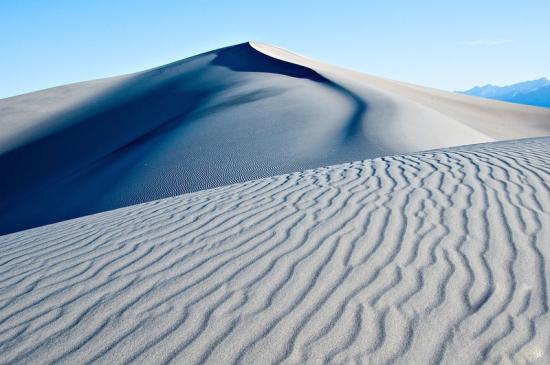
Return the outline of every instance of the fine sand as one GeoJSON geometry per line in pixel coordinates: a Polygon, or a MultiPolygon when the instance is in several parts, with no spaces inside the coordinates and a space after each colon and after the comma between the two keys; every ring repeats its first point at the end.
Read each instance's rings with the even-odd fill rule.
{"type": "Polygon", "coordinates": [[[550,135],[550,110],[492,101],[397,82],[325,65],[271,46],[257,43],[245,43],[207,53],[136,74],[63,86],[0,100],[0,235],[94,213],[171,196],[254,179],[364,159],[467,144],[550,135]]]}
{"type": "Polygon", "coordinates": [[[344,362],[394,364],[550,363],[550,318],[548,307],[550,268],[550,138],[536,138],[390,156],[266,178],[168,198],[28,230],[0,237],[0,363],[102,363],[106,364],[133,363],[246,363],[250,364],[344,362]]]}

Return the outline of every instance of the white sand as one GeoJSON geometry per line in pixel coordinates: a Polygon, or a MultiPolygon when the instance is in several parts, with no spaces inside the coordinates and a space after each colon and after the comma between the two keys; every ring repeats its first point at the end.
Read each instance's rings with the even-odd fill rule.
{"type": "Polygon", "coordinates": [[[402,148],[397,145],[405,141],[395,140],[398,131],[413,136],[401,136],[416,150],[427,149],[429,144],[433,148],[475,143],[476,138],[490,138],[498,140],[524,138],[550,135],[550,109],[509,103],[468,96],[387,79],[341,68],[306,58],[274,46],[260,43],[252,42],[253,47],[270,56],[312,68],[324,76],[336,82],[340,82],[358,95],[376,110],[392,109],[391,113],[380,113],[380,120],[385,122],[384,127],[395,125],[396,130],[380,128],[380,123],[370,128],[369,123],[377,123],[377,116],[367,115],[365,122],[368,131],[378,131],[389,135],[384,140],[396,149],[402,148]],[[486,136],[482,137],[473,133],[472,129],[486,136]]]}
{"type": "Polygon", "coordinates": [[[189,192],[280,174],[381,156],[498,140],[550,135],[550,109],[529,107],[475,98],[387,80],[322,64],[267,45],[245,43],[193,57],[151,70],[116,78],[73,84],[0,100],[0,170],[4,177],[0,194],[0,235],[63,220],[189,192]]]}
{"type": "Polygon", "coordinates": [[[174,197],[76,219],[0,237],[0,363],[213,363],[295,363],[344,362],[425,364],[430,363],[468,364],[481,362],[550,363],[550,316],[548,311],[550,243],[550,138],[493,143],[381,158],[278,176],[174,197]]]}
{"type": "Polygon", "coordinates": [[[407,364],[550,363],[549,264],[550,254],[550,136],[550,110],[475,98],[379,78],[320,63],[269,45],[247,42],[135,74],[53,88],[0,101],[0,364],[161,363],[402,363],[407,364]]]}

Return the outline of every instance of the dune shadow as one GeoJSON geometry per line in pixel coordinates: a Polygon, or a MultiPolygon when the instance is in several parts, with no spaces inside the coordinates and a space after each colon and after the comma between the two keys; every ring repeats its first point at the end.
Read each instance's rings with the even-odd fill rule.
{"type": "Polygon", "coordinates": [[[345,126],[342,131],[342,135],[344,143],[358,140],[363,140],[362,135],[362,123],[367,112],[368,106],[366,102],[358,95],[352,91],[320,74],[316,71],[310,68],[268,56],[258,51],[247,43],[238,48],[229,52],[224,50],[220,51],[212,62],[214,64],[230,68],[231,70],[241,72],[253,72],[274,73],[296,78],[307,79],[322,84],[326,87],[340,94],[349,100],[353,104],[351,115],[348,119],[345,126]],[[264,56],[259,59],[258,54],[264,56]]]}
{"type": "MultiPolygon", "coordinates": [[[[169,134],[172,129],[194,121],[188,116],[198,112],[216,112],[216,107],[208,106],[208,101],[223,90],[211,86],[214,78],[220,78],[224,75],[210,75],[209,65],[244,73],[254,72],[275,74],[304,79],[321,84],[343,95],[353,103],[352,114],[345,123],[342,133],[345,144],[361,138],[361,125],[368,105],[351,91],[306,67],[270,57],[256,50],[248,42],[204,54],[140,73],[82,105],[43,120],[46,126],[53,122],[63,127],[28,143],[0,155],[0,167],[3,177],[0,181],[0,235],[106,210],[95,206],[94,197],[83,197],[89,192],[80,190],[70,178],[79,172],[91,179],[95,177],[88,171],[98,171],[119,160],[127,153],[141,149],[135,156],[142,156],[155,145],[147,142],[160,135],[169,134]],[[59,202],[63,204],[63,209],[56,209],[59,202]]],[[[285,91],[272,88],[245,93],[226,100],[223,106],[246,103],[273,96],[285,91]]],[[[141,202],[170,196],[174,194],[157,193],[141,197],[141,202]]],[[[123,199],[109,209],[126,206],[137,202],[123,199]]],[[[243,179],[258,178],[252,171],[242,171],[243,179]]],[[[179,194],[202,189],[198,187],[175,191],[179,194]]],[[[93,189],[95,194],[101,194],[102,189],[109,189],[107,185],[93,189]]],[[[238,81],[228,79],[224,85],[230,85],[238,81]]],[[[218,183],[223,185],[223,179],[218,183]]]]}

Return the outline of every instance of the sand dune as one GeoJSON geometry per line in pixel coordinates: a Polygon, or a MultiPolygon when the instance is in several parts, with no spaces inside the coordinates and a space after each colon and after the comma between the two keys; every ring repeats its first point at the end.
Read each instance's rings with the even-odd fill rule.
{"type": "Polygon", "coordinates": [[[504,139],[550,135],[550,110],[502,103],[449,93],[383,79],[325,65],[271,46],[255,43],[245,43],[207,53],[154,69],[130,75],[64,86],[0,100],[0,169],[2,176],[0,195],[0,234],[166,197],[263,177],[381,156],[504,139]]]}
{"type": "MultiPolygon", "coordinates": [[[[490,138],[498,140],[545,136],[550,135],[550,113],[549,109],[496,101],[473,97],[382,78],[325,64],[321,62],[305,58],[275,46],[252,42],[253,47],[273,57],[310,67],[330,79],[347,85],[364,100],[377,100],[371,96],[376,93],[385,99],[386,104],[374,105],[378,109],[391,107],[395,113],[380,114],[382,121],[387,120],[389,124],[396,123],[400,131],[407,135],[411,134],[414,138],[398,136],[400,143],[405,143],[407,138],[411,138],[411,145],[416,151],[431,148],[475,143],[473,134],[457,127],[457,123],[470,128],[490,138]],[[417,136],[419,127],[428,127],[432,129],[422,129],[422,136],[417,136]],[[453,137],[451,133],[460,133],[453,137]]],[[[382,125],[375,123],[377,118],[373,116],[365,122],[369,132],[382,125]]],[[[388,134],[386,143],[390,144],[396,136],[388,134]]]]}
{"type": "Polygon", "coordinates": [[[0,292],[0,364],[35,363],[344,363],[405,364],[550,363],[549,265],[550,253],[550,136],[550,114],[550,110],[479,99],[367,75],[324,64],[263,43],[247,43],[217,50],[140,73],[74,84],[0,100],[0,235],[0,292]]]}
{"type": "Polygon", "coordinates": [[[188,194],[71,220],[0,237],[0,362],[5,363],[251,363],[358,362],[373,363],[437,363],[466,364],[483,362],[550,363],[548,295],[550,271],[550,187],[550,137],[493,143],[380,158],[277,176],[188,194]]]}

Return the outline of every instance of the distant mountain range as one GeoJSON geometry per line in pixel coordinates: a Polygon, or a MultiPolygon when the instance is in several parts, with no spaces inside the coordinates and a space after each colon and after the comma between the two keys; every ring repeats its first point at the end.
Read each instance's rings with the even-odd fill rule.
{"type": "Polygon", "coordinates": [[[491,99],[523,104],[546,107],[550,107],[550,80],[544,77],[537,80],[522,82],[502,87],[489,84],[481,87],[477,86],[467,91],[459,91],[459,93],[491,99]]]}

